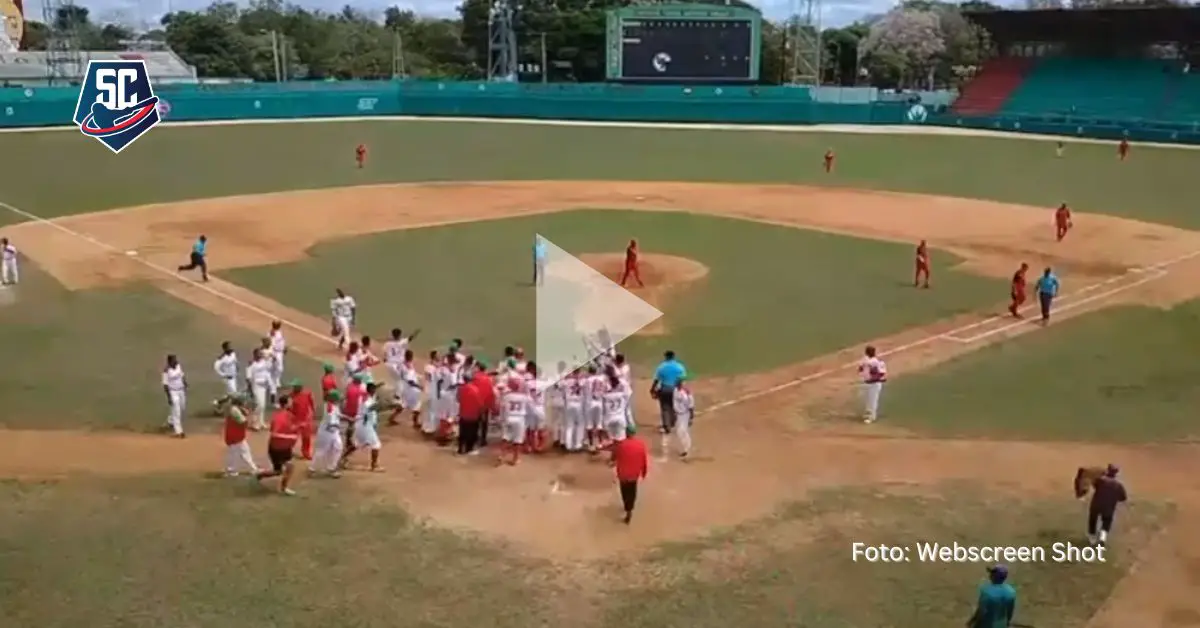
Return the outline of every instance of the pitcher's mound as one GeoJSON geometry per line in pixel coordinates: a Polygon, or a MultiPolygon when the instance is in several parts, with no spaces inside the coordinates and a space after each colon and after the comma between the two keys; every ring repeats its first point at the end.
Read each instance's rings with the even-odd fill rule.
{"type": "MultiPolygon", "coordinates": [[[[639,270],[644,286],[638,288],[632,278],[626,288],[656,308],[665,312],[668,299],[678,291],[706,277],[710,271],[707,266],[693,259],[669,255],[644,253],[640,255],[639,270]]],[[[624,252],[607,254],[581,254],[579,259],[600,273],[619,284],[624,270],[624,252]]],[[[667,315],[640,331],[637,335],[661,335],[667,332],[667,315]]]]}

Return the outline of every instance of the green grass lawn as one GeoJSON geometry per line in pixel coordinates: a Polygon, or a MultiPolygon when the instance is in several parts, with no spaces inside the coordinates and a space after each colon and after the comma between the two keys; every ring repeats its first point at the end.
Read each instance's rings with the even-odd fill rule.
{"type": "MultiPolygon", "coordinates": [[[[0,483],[0,605],[12,626],[120,628],[162,626],[233,628],[284,624],[295,627],[494,626],[498,628],[569,625],[610,628],[768,626],[917,628],[959,625],[969,615],[983,563],[864,563],[851,560],[851,543],[914,545],[918,542],[1043,546],[1078,538],[1082,517],[1075,501],[1015,501],[963,486],[947,488],[930,497],[889,496],[861,490],[831,491],[781,510],[776,516],[695,541],[664,546],[636,565],[625,559],[604,568],[606,576],[586,584],[565,580],[560,567],[516,556],[485,541],[435,529],[339,482],[306,482],[298,499],[281,499],[246,481],[169,476],[150,479],[78,479],[60,483],[0,483]]],[[[1166,507],[1143,503],[1124,511],[1105,564],[1011,564],[1011,580],[1018,590],[1018,620],[1044,628],[1076,626],[1097,609],[1149,536],[1170,514],[1166,507]]]]}
{"type": "Polygon", "coordinates": [[[593,179],[788,182],[897,190],[984,198],[1046,206],[1066,201],[1082,212],[1095,211],[1200,228],[1200,216],[1193,209],[1193,173],[1200,170],[1200,151],[1137,147],[1130,162],[1118,163],[1111,145],[1070,145],[1066,159],[1056,159],[1051,142],[946,136],[883,136],[839,134],[561,127],[505,124],[383,121],[316,124],[160,128],[116,159],[102,147],[71,132],[22,133],[5,135],[6,151],[21,156],[0,171],[1,200],[41,215],[52,216],[152,202],[293,189],[401,181],[538,179],[593,179]],[[829,146],[839,152],[838,171],[830,177],[819,171],[820,157],[829,146]],[[371,162],[366,170],[353,168],[353,148],[361,141],[371,145],[371,162]],[[63,170],[72,172],[72,186],[60,185],[63,170]],[[251,146],[254,150],[230,150],[230,146],[251,146]]]}
{"type": "MultiPolygon", "coordinates": [[[[652,364],[666,348],[678,348],[697,376],[763,370],[844,348],[860,341],[991,304],[1004,292],[1000,283],[963,272],[947,272],[936,291],[913,290],[909,281],[910,247],[732,219],[662,212],[582,210],[548,215],[383,233],[315,246],[309,259],[289,264],[234,270],[222,276],[294,307],[325,317],[332,289],[338,285],[356,297],[361,307],[360,327],[380,337],[391,327],[422,328],[426,346],[460,336],[471,346],[495,353],[506,344],[534,347],[534,290],[528,287],[532,236],[538,232],[571,253],[618,252],[630,235],[636,235],[646,251],[694,258],[710,267],[710,275],[665,304],[667,336],[635,338],[622,346],[637,363],[652,364]],[[870,295],[873,307],[861,307],[863,295],[870,295]],[[437,272],[424,271],[436,262],[437,272]]],[[[949,267],[957,262],[951,255],[934,251],[936,266],[949,267]]]]}
{"type": "Polygon", "coordinates": [[[1060,325],[970,353],[930,371],[894,378],[883,400],[886,422],[938,435],[1071,440],[1090,439],[1120,442],[1192,439],[1200,435],[1196,409],[1200,404],[1200,366],[1190,348],[1200,344],[1200,301],[1193,301],[1168,311],[1130,307],[1090,313],[1060,325]]]}
{"type": "Polygon", "coordinates": [[[305,627],[485,626],[498,628],[546,625],[542,606],[552,590],[536,591],[528,584],[538,565],[504,555],[484,543],[425,526],[393,508],[380,505],[338,482],[307,482],[300,497],[285,500],[247,481],[168,476],[154,479],[85,480],[59,484],[0,483],[0,497],[6,505],[0,516],[0,603],[9,626],[116,628],[145,627],[233,628],[274,626],[305,627]]]}
{"type": "Polygon", "coordinates": [[[1165,505],[1141,504],[1123,513],[1120,541],[1110,545],[1106,563],[1056,563],[1050,560],[1053,542],[1081,542],[1084,519],[1078,504],[1070,500],[1022,501],[992,495],[982,487],[962,485],[928,497],[894,496],[855,490],[829,491],[811,501],[786,507],[774,518],[720,534],[705,542],[680,544],[663,550],[644,569],[679,575],[668,587],[638,589],[616,597],[606,616],[606,626],[632,628],[685,625],[700,628],[752,625],[827,628],[962,626],[973,610],[978,584],[984,580],[986,563],[921,562],[917,557],[917,542],[982,546],[1046,547],[1045,563],[1010,563],[1010,582],[1018,591],[1017,621],[1042,628],[1081,626],[1099,607],[1169,512],[1165,505]],[[852,543],[911,547],[909,563],[873,563],[852,561],[852,543]],[[737,568],[723,569],[715,559],[706,572],[691,565],[698,552],[724,552],[737,568]]]}
{"type": "MultiPolygon", "coordinates": [[[[12,428],[97,428],[141,431],[155,429],[165,421],[166,409],[159,377],[167,353],[177,353],[189,377],[189,413],[204,414],[210,402],[222,389],[211,368],[222,340],[230,340],[243,356],[256,344],[256,335],[231,327],[210,315],[144,284],[120,289],[69,291],[31,263],[22,267],[22,281],[11,304],[0,304],[0,343],[6,359],[0,360],[0,396],[7,409],[0,418],[0,426],[12,428]]],[[[309,360],[296,355],[289,363],[289,371],[317,375],[320,369],[309,360]]],[[[195,419],[184,426],[189,430],[204,424],[195,419]]]]}

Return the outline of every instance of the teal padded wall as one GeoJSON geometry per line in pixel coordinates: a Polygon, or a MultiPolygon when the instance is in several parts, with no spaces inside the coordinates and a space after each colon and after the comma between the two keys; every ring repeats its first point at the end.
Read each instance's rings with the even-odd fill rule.
{"type": "MultiPolygon", "coordinates": [[[[160,86],[155,92],[170,108],[166,120],[185,121],[390,115],[628,121],[763,124],[915,124],[907,115],[910,106],[900,102],[844,103],[814,101],[808,88],[782,87],[737,87],[627,86],[607,84],[522,84],[406,81],[397,82],[288,83],[217,86],[160,86]]],[[[1144,120],[1107,120],[1077,117],[1016,115],[993,117],[932,116],[924,123],[931,124],[1082,137],[1117,139],[1127,133],[1131,140],[1200,144],[1200,121],[1159,122],[1144,120]]],[[[0,88],[0,127],[55,126],[69,124],[79,92],[71,88],[0,88]]]]}

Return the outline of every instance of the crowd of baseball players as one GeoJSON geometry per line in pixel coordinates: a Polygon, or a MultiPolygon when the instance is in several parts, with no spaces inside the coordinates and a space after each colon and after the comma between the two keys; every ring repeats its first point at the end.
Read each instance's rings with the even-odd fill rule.
{"type": "MultiPolygon", "coordinates": [[[[615,351],[604,332],[591,339],[597,357],[580,368],[570,371],[565,363],[556,364],[552,373],[528,359],[520,347],[505,347],[497,364],[465,351],[461,339],[451,340],[444,350],[431,350],[423,364],[418,364],[411,346],[419,331],[409,334],[393,328],[377,356],[371,336],[351,337],[358,308],[352,299],[339,290],[331,303],[331,334],[336,338],[342,365],[324,364],[318,391],[310,391],[301,380],[284,381],[288,346],[281,321],[272,321],[268,334],[243,364],[231,344],[225,341],[212,367],[224,387],[224,394],[213,402],[214,413],[224,418],[225,474],[234,477],[245,471],[260,479],[282,475],[281,492],[290,495],[294,450],[309,462],[309,474],[338,478],[357,452],[368,452],[370,471],[383,471],[379,463],[381,422],[387,426],[407,425],[433,443],[443,446],[457,445],[457,454],[474,457],[497,440],[498,464],[515,465],[523,455],[557,451],[569,454],[605,452],[637,428],[633,416],[631,368],[625,356],[615,351]],[[271,470],[263,470],[255,463],[246,438],[254,431],[268,431],[271,470]],[[374,379],[375,366],[387,372],[386,385],[374,379]]],[[[685,459],[691,451],[690,423],[694,413],[694,398],[681,377],[668,388],[655,383],[650,392],[660,400],[664,456],[672,439],[679,443],[676,454],[685,459]]],[[[176,356],[169,355],[161,378],[169,409],[166,430],[183,439],[187,378],[176,356]]]]}

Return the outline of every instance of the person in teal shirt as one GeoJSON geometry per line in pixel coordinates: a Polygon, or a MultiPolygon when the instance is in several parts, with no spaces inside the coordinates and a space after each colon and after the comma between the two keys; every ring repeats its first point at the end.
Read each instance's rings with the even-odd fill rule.
{"type": "Polygon", "coordinates": [[[533,250],[533,258],[534,264],[532,284],[536,286],[544,284],[545,276],[545,269],[547,249],[545,241],[540,235],[536,235],[533,250]]]}
{"type": "Polygon", "coordinates": [[[677,419],[674,410],[674,391],[687,377],[687,369],[676,357],[675,352],[669,350],[664,353],[664,359],[656,368],[651,388],[651,395],[660,402],[660,430],[663,435],[668,435],[674,430],[677,419]]]}
{"type": "Polygon", "coordinates": [[[1016,594],[1015,589],[1006,582],[1008,575],[1007,568],[1003,565],[996,565],[988,568],[989,581],[979,586],[977,604],[974,613],[966,624],[967,628],[1009,628],[1012,624],[1013,617],[1015,612],[1016,594]]]}
{"type": "Polygon", "coordinates": [[[179,266],[177,271],[187,271],[199,268],[201,270],[202,280],[206,282],[209,280],[207,272],[206,254],[207,240],[206,236],[200,235],[194,243],[191,250],[189,258],[189,264],[179,266]]]}
{"type": "Polygon", "coordinates": [[[1047,324],[1050,318],[1052,302],[1057,296],[1059,289],[1059,280],[1050,267],[1046,267],[1042,275],[1037,281],[1035,287],[1039,302],[1041,313],[1041,321],[1043,325],[1047,324]]]}

